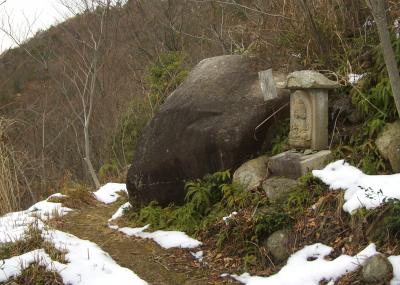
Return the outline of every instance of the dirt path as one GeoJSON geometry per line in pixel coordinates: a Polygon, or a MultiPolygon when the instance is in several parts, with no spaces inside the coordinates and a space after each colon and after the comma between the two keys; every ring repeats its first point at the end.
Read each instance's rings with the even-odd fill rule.
{"type": "Polygon", "coordinates": [[[122,266],[126,267],[132,270],[140,277],[152,285],[182,285],[189,284],[193,285],[216,284],[239,284],[227,278],[222,279],[218,276],[223,272],[215,272],[212,267],[206,263],[200,263],[192,258],[188,250],[164,250],[152,241],[129,237],[108,228],[107,221],[117,209],[119,205],[112,205],[108,206],[101,204],[77,210],[67,215],[57,222],[55,227],[63,231],[68,232],[82,239],[86,239],[95,243],[105,251],[109,253],[114,260],[122,266]]]}

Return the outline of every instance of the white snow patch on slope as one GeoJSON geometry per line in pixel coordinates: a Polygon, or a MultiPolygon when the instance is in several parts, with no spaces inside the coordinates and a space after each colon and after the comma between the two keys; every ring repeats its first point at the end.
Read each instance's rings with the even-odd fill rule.
{"type": "Polygon", "coordinates": [[[110,204],[115,202],[115,201],[121,196],[116,193],[122,191],[127,193],[126,184],[120,183],[108,183],[103,186],[99,188],[96,192],[92,192],[97,200],[106,204],[110,204]]]}
{"type": "Polygon", "coordinates": [[[39,249],[23,254],[19,256],[12,257],[8,259],[2,260],[0,263],[0,282],[6,282],[14,276],[19,276],[24,268],[28,267],[33,263],[38,263],[43,266],[47,267],[47,266],[51,261],[50,257],[47,255],[43,249],[39,249]]]}
{"type": "Polygon", "coordinates": [[[343,189],[345,193],[344,197],[346,201],[343,206],[344,210],[350,213],[357,209],[364,207],[367,209],[373,209],[383,204],[388,199],[400,199],[400,192],[398,188],[400,184],[400,174],[386,175],[367,175],[357,168],[348,164],[348,163],[343,160],[339,160],[329,164],[323,170],[313,170],[312,172],[314,176],[320,179],[329,186],[331,190],[343,189]]]}
{"type": "Polygon", "coordinates": [[[250,276],[247,272],[239,276],[233,275],[231,276],[241,283],[248,285],[301,285],[305,284],[310,285],[319,285],[321,281],[334,281],[346,274],[355,270],[364,263],[367,258],[376,254],[375,244],[371,244],[358,254],[354,256],[343,255],[331,261],[324,259],[331,253],[333,249],[323,244],[318,243],[307,246],[295,253],[288,259],[287,263],[279,272],[274,275],[268,277],[250,276]],[[316,259],[309,261],[309,258],[316,259]]]}
{"type": "Polygon", "coordinates": [[[121,206],[113,215],[108,221],[109,222],[111,222],[123,216],[124,211],[132,207],[130,203],[131,202],[127,202],[121,206]]]}
{"type": "Polygon", "coordinates": [[[166,249],[175,248],[196,248],[202,245],[201,242],[188,236],[186,233],[178,231],[166,231],[160,230],[150,233],[145,231],[151,225],[147,225],[140,228],[131,228],[127,227],[119,228],[118,230],[123,233],[129,236],[132,236],[140,238],[149,239],[153,240],[162,247],[166,249]]]}
{"type": "Polygon", "coordinates": [[[59,250],[67,252],[65,258],[68,263],[64,264],[53,260],[47,255],[43,249],[38,249],[22,255],[10,258],[5,260],[0,267],[0,282],[4,282],[15,276],[20,275],[22,270],[35,262],[45,267],[49,270],[58,272],[62,278],[64,284],[79,285],[89,285],[93,284],[104,285],[112,284],[112,283],[128,285],[147,285],[147,283],[141,279],[129,269],[119,266],[107,253],[103,251],[95,244],[89,241],[80,239],[70,234],[55,230],[43,230],[42,237],[47,241],[51,243],[59,250]]]}
{"type": "Polygon", "coordinates": [[[393,277],[390,283],[390,285],[400,285],[400,256],[392,256],[388,257],[388,259],[391,263],[393,267],[393,277]]]}
{"type": "Polygon", "coordinates": [[[28,209],[23,211],[15,212],[10,213],[0,217],[0,243],[14,242],[19,240],[23,238],[26,231],[31,224],[36,223],[36,225],[40,230],[43,226],[42,220],[43,221],[50,219],[56,216],[61,216],[65,215],[73,210],[64,206],[60,203],[47,202],[52,197],[59,197],[62,195],[58,193],[51,196],[47,199],[39,202],[33,205],[28,209]]]}
{"type": "Polygon", "coordinates": [[[23,239],[28,228],[32,224],[42,231],[42,235],[43,239],[54,245],[58,249],[66,252],[65,258],[69,263],[63,264],[50,258],[43,249],[37,249],[25,254],[0,261],[0,282],[5,282],[14,276],[18,276],[24,268],[26,268],[33,263],[37,263],[45,267],[49,270],[57,271],[61,276],[65,284],[79,285],[100,284],[110,284],[114,282],[117,284],[140,285],[146,285],[147,283],[138,277],[135,273],[128,269],[120,266],[105,252],[100,249],[97,245],[89,241],[82,240],[70,234],[55,230],[47,229],[43,221],[50,219],[56,216],[62,216],[73,210],[62,206],[61,203],[47,202],[52,197],[62,197],[62,194],[54,194],[47,199],[35,204],[28,209],[24,211],[10,213],[0,218],[0,243],[14,242],[23,239]]]}
{"type": "Polygon", "coordinates": [[[347,75],[349,83],[353,85],[355,84],[366,75],[364,74],[357,74],[351,73],[347,75]]]}
{"type": "Polygon", "coordinates": [[[109,284],[140,285],[148,284],[130,270],[119,265],[105,252],[98,247],[95,243],[86,240],[82,240],[70,234],[55,230],[43,231],[43,238],[47,241],[52,243],[57,249],[69,252],[64,256],[69,263],[64,264],[54,261],[54,267],[61,276],[65,284],[72,284],[87,285],[94,284],[105,285],[109,284]]]}
{"type": "Polygon", "coordinates": [[[149,228],[150,224],[140,228],[136,228],[126,227],[120,228],[116,225],[109,224],[113,221],[123,215],[123,211],[132,206],[128,201],[118,209],[108,221],[109,222],[108,226],[112,229],[120,231],[126,235],[146,239],[151,239],[162,247],[166,249],[175,248],[196,248],[202,245],[201,242],[188,236],[186,233],[178,231],[166,231],[160,230],[153,232],[144,232],[149,228]]]}

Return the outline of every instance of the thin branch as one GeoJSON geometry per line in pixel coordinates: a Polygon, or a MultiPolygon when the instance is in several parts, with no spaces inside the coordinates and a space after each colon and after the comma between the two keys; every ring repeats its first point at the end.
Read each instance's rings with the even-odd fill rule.
{"type": "Polygon", "coordinates": [[[253,8],[240,4],[241,3],[223,1],[215,0],[189,0],[192,2],[202,3],[213,2],[225,5],[228,5],[237,6],[247,10],[255,12],[261,14],[273,17],[277,17],[289,20],[294,20],[291,18],[287,17],[283,15],[277,14],[273,14],[269,13],[253,8]]]}

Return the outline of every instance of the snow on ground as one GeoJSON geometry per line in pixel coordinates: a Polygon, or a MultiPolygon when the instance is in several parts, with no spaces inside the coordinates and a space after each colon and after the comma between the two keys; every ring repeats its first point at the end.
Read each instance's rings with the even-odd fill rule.
{"type": "Polygon", "coordinates": [[[70,234],[55,230],[43,231],[43,237],[46,241],[50,242],[59,250],[69,252],[64,256],[69,263],[65,264],[53,261],[53,266],[62,277],[64,284],[77,284],[81,285],[100,284],[106,284],[143,285],[148,284],[130,270],[119,265],[105,252],[99,248],[96,244],[86,240],[82,240],[70,234]]]}
{"type": "Polygon", "coordinates": [[[37,249],[28,253],[8,259],[4,260],[0,267],[0,282],[5,282],[14,276],[18,276],[23,269],[36,262],[50,270],[57,271],[62,278],[64,284],[81,285],[99,284],[104,285],[114,283],[128,285],[146,285],[147,283],[141,279],[129,269],[119,266],[107,253],[103,251],[95,244],[89,241],[80,239],[70,234],[55,230],[43,230],[42,237],[47,241],[51,243],[59,250],[67,252],[64,259],[69,263],[65,264],[52,260],[43,249],[37,249]]]}
{"type": "Polygon", "coordinates": [[[204,253],[201,249],[200,251],[194,252],[190,252],[190,253],[194,258],[200,262],[202,262],[204,257],[204,253]]]}
{"type": "Polygon", "coordinates": [[[43,228],[43,221],[50,219],[56,216],[61,216],[65,215],[73,210],[67,207],[63,207],[61,203],[57,203],[49,202],[48,200],[53,197],[58,197],[63,196],[59,193],[51,196],[47,199],[39,202],[35,204],[28,209],[23,211],[15,212],[7,214],[0,218],[0,243],[14,242],[23,238],[24,234],[27,229],[31,224],[36,223],[36,227],[43,228]]]}
{"type": "Polygon", "coordinates": [[[139,237],[137,238],[151,239],[162,247],[166,249],[175,248],[187,248],[189,249],[196,248],[202,245],[201,242],[188,236],[188,235],[183,232],[177,231],[166,231],[160,230],[150,233],[145,231],[151,225],[147,225],[141,228],[132,228],[128,227],[118,228],[119,231],[129,236],[139,237]]]}
{"type": "Polygon", "coordinates": [[[11,277],[20,275],[23,269],[36,262],[43,266],[47,267],[47,265],[51,262],[51,258],[47,255],[43,249],[38,249],[27,253],[4,260],[0,261],[0,282],[7,282],[11,277]]]}
{"type": "Polygon", "coordinates": [[[247,272],[239,276],[235,275],[230,276],[240,282],[247,285],[300,285],[304,284],[311,285],[319,285],[321,281],[334,281],[346,274],[355,270],[364,263],[367,258],[376,254],[375,244],[371,244],[354,257],[346,255],[342,255],[332,261],[324,259],[332,252],[332,248],[322,244],[318,243],[306,247],[293,254],[288,260],[286,265],[277,273],[268,277],[250,276],[247,272]]]}
{"type": "Polygon", "coordinates": [[[49,270],[54,270],[58,272],[63,280],[64,284],[78,285],[101,284],[110,284],[114,282],[118,284],[139,285],[148,284],[138,277],[135,273],[128,269],[120,266],[105,252],[100,249],[97,245],[89,241],[80,239],[70,234],[56,230],[48,229],[44,222],[45,221],[54,217],[65,215],[73,210],[63,207],[61,203],[55,203],[47,201],[52,197],[61,197],[61,194],[54,194],[47,199],[35,204],[28,209],[24,211],[10,213],[0,218],[0,245],[3,243],[14,242],[23,239],[28,228],[32,224],[42,231],[42,236],[44,240],[54,245],[55,248],[66,252],[65,257],[68,263],[63,264],[50,258],[43,249],[37,249],[19,256],[4,260],[0,260],[0,282],[5,282],[12,277],[20,274],[23,269],[35,262],[45,267],[49,270]]]}
{"type": "Polygon", "coordinates": [[[234,218],[238,213],[235,211],[233,212],[227,216],[223,217],[223,221],[224,221],[226,225],[228,225],[230,220],[234,218]]]}
{"type": "Polygon", "coordinates": [[[125,210],[126,210],[132,207],[130,203],[128,202],[127,202],[121,206],[113,215],[108,221],[109,223],[123,216],[125,210]]]}
{"type": "Polygon", "coordinates": [[[393,267],[393,277],[390,283],[390,285],[400,285],[400,256],[392,256],[388,257],[388,259],[391,263],[393,267]]]}
{"type": "Polygon", "coordinates": [[[110,204],[115,202],[121,196],[116,192],[127,192],[126,185],[127,184],[117,183],[108,183],[103,186],[93,193],[95,197],[97,200],[106,204],[110,204]]]}
{"type": "Polygon", "coordinates": [[[353,85],[355,84],[366,75],[364,74],[357,74],[351,73],[347,75],[349,83],[353,85]]]}
{"type": "MultiPolygon", "coordinates": [[[[121,232],[128,236],[132,236],[147,239],[151,239],[157,243],[162,247],[166,249],[175,248],[195,248],[201,246],[201,242],[190,237],[183,232],[175,231],[157,231],[150,233],[144,231],[149,228],[150,224],[141,228],[130,228],[128,227],[120,228],[116,225],[111,224],[111,222],[123,216],[125,210],[131,208],[131,204],[128,202],[123,204],[108,221],[108,225],[111,229],[120,231],[121,232]]],[[[104,201],[109,201],[115,198],[115,202],[118,197],[110,196],[110,195],[115,193],[119,188],[112,185],[106,186],[113,183],[109,183],[104,186],[97,191],[98,192],[102,190],[102,194],[100,195],[104,201]],[[106,191],[101,189],[106,187],[106,191]]]]}
{"type": "Polygon", "coordinates": [[[400,174],[386,175],[367,175],[357,168],[348,164],[348,163],[343,160],[339,160],[329,164],[323,170],[313,170],[312,172],[314,176],[319,178],[333,190],[343,189],[345,193],[344,197],[346,202],[343,206],[344,210],[350,213],[357,209],[364,207],[367,209],[372,209],[381,205],[389,199],[400,199],[400,192],[398,188],[400,184],[400,174]]]}

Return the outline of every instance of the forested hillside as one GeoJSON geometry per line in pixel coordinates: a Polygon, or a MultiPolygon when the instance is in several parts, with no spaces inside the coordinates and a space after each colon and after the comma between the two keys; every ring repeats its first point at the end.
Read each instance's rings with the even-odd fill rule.
{"type": "Polygon", "coordinates": [[[39,32],[34,38],[3,54],[0,61],[0,93],[2,115],[15,121],[12,128],[7,131],[8,138],[20,156],[24,174],[34,191],[51,191],[65,176],[90,182],[85,161],[85,142],[82,122],[84,115],[81,95],[88,97],[86,80],[91,81],[90,92],[94,92],[93,113],[89,129],[92,162],[95,170],[105,175],[114,175],[124,169],[131,161],[135,140],[140,130],[156,110],[158,105],[183,79],[187,70],[204,58],[225,54],[251,54],[278,68],[293,65],[329,70],[342,77],[349,71],[362,71],[363,57],[371,51],[371,44],[376,44],[376,37],[372,27],[366,26],[369,13],[363,1],[351,1],[351,8],[343,1],[313,1],[304,6],[298,1],[252,1],[236,2],[202,1],[128,1],[126,5],[115,7],[102,5],[80,11],[78,1],[72,8],[76,16],[46,31],[39,32]],[[90,65],[95,62],[97,68],[92,71],[90,65]]]}
{"type": "Polygon", "coordinates": [[[21,39],[10,24],[12,19],[0,19],[0,31],[10,37],[16,46],[0,55],[0,284],[149,284],[277,284],[281,285],[360,284],[400,284],[400,210],[398,186],[400,182],[400,2],[390,0],[147,0],[58,0],[72,16],[31,38],[21,39]]]}

